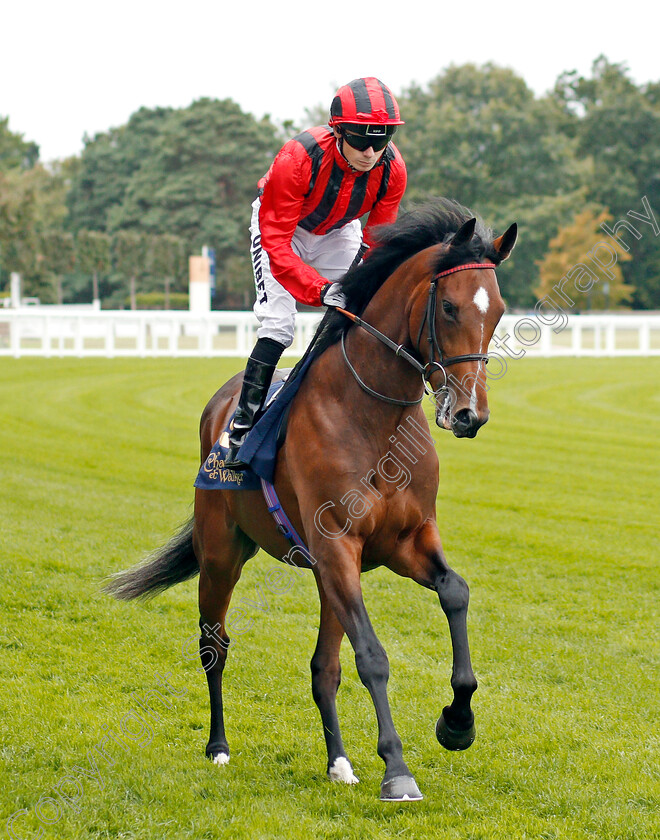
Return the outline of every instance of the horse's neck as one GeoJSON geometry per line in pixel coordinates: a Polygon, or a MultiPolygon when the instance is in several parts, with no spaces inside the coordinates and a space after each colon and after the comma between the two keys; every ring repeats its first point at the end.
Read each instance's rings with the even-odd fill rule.
{"type": "MultiPolygon", "coordinates": [[[[376,293],[363,312],[362,318],[397,344],[409,350],[418,350],[414,345],[415,339],[411,333],[412,321],[419,321],[419,313],[423,312],[425,301],[424,291],[415,272],[409,272],[401,267],[390,276],[376,293]]],[[[394,370],[400,370],[403,377],[418,377],[411,365],[405,363],[403,368],[398,363],[402,361],[385,345],[381,343],[374,351],[394,370]]],[[[376,343],[375,339],[370,337],[364,342],[370,348],[376,343]]]]}
{"type": "MultiPolygon", "coordinates": [[[[398,355],[388,346],[359,326],[352,326],[346,336],[345,347],[350,363],[364,384],[384,397],[411,402],[419,399],[423,387],[419,373],[411,364],[398,355]]],[[[390,289],[382,288],[366,308],[362,316],[363,320],[374,327],[398,345],[413,349],[410,337],[410,311],[414,303],[412,291],[404,288],[405,281],[399,286],[392,284],[390,289]]],[[[376,425],[396,423],[407,408],[375,397],[366,393],[349,370],[341,349],[337,348],[334,355],[335,383],[342,392],[346,384],[351,388],[353,398],[365,403],[365,415],[370,417],[376,425]]]]}
{"type": "Polygon", "coordinates": [[[364,311],[362,317],[397,343],[411,346],[410,329],[413,308],[417,308],[425,297],[424,274],[426,263],[418,258],[412,261],[408,260],[395,271],[376,292],[364,311]]]}

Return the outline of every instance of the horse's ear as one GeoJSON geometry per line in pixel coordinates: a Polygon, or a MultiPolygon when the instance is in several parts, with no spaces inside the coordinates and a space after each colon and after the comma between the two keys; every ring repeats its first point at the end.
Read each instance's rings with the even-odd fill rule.
{"type": "Polygon", "coordinates": [[[458,248],[468,243],[474,234],[477,218],[472,218],[463,224],[455,234],[450,243],[450,248],[458,248]]]}
{"type": "Polygon", "coordinates": [[[499,256],[501,261],[507,259],[514,247],[517,237],[517,224],[513,223],[506,231],[505,233],[493,240],[493,245],[499,256]]]}

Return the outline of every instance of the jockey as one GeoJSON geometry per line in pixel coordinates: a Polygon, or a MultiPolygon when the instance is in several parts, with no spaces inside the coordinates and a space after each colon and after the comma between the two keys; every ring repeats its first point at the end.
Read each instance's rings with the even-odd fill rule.
{"type": "Polygon", "coordinates": [[[284,350],[293,343],[296,302],[313,306],[345,306],[340,280],[352,264],[359,261],[371,244],[370,233],[374,226],[394,222],[406,185],[406,168],[402,156],[391,140],[401,121],[397,102],[388,87],[374,77],[356,79],[339,88],[331,104],[329,124],[304,131],[285,144],[258,185],[259,193],[252,206],[251,253],[256,289],[254,311],[260,323],[255,346],[247,363],[238,407],[229,433],[230,445],[224,466],[240,470],[246,466],[238,458],[240,445],[262,409],[275,368],[284,350]],[[368,220],[363,232],[358,218],[368,212],[368,220]]]}

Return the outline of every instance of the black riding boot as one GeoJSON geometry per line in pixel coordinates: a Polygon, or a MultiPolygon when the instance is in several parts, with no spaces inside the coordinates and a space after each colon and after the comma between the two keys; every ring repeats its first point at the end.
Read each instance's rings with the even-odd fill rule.
{"type": "Polygon", "coordinates": [[[230,445],[225,462],[225,467],[240,471],[246,468],[246,464],[238,460],[239,450],[247,433],[253,426],[258,414],[263,407],[276,365],[268,364],[250,357],[247,363],[237,410],[229,432],[230,445]]]}

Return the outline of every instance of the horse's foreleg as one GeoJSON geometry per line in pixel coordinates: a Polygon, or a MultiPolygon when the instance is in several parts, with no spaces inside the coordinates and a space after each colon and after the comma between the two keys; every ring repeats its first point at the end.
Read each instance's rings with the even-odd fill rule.
{"type": "Polygon", "coordinates": [[[477,682],[472,668],[467,630],[467,615],[469,599],[469,588],[464,579],[449,567],[445,558],[435,522],[428,521],[419,532],[413,544],[392,563],[393,570],[410,577],[422,585],[436,591],[449,625],[453,658],[451,683],[454,697],[451,705],[445,707],[437,723],[436,734],[441,745],[450,750],[465,750],[473,743],[475,735],[474,716],[471,707],[471,698],[477,688],[477,682]]]}
{"type": "Polygon", "coordinates": [[[450,750],[465,750],[473,743],[475,735],[474,716],[471,707],[471,698],[477,688],[477,682],[472,668],[467,631],[467,614],[469,599],[469,589],[464,579],[445,564],[445,568],[435,577],[435,588],[448,621],[452,646],[453,662],[451,683],[454,696],[451,705],[444,708],[436,726],[436,735],[441,745],[450,750]]]}
{"type": "Polygon", "coordinates": [[[233,590],[239,579],[244,562],[254,551],[254,544],[229,521],[225,505],[217,491],[212,491],[215,497],[212,505],[204,502],[198,498],[196,502],[194,540],[195,550],[200,566],[199,591],[200,631],[200,659],[207,678],[210,702],[210,732],[206,750],[207,757],[220,766],[229,762],[229,748],[225,733],[222,688],[222,679],[230,641],[225,624],[225,620],[233,590]]]}
{"type": "Polygon", "coordinates": [[[381,788],[381,799],[395,801],[422,799],[420,791],[403,758],[402,744],[393,722],[387,695],[387,684],[389,676],[389,664],[387,656],[373,629],[363,600],[360,583],[360,547],[348,541],[337,540],[332,542],[324,541],[312,546],[313,556],[319,558],[319,570],[322,585],[331,607],[344,629],[354,649],[357,669],[361,680],[371,695],[376,711],[379,732],[377,752],[385,763],[386,769],[381,788]]]}
{"type": "Polygon", "coordinates": [[[312,693],[321,716],[328,755],[327,773],[331,780],[354,784],[359,781],[355,776],[350,762],[346,756],[340,731],[336,707],[336,694],[341,681],[340,648],[344,633],[344,629],[332,610],[319,579],[316,577],[320,601],[320,621],[317,645],[311,661],[312,685],[312,693]]]}

